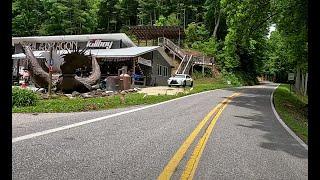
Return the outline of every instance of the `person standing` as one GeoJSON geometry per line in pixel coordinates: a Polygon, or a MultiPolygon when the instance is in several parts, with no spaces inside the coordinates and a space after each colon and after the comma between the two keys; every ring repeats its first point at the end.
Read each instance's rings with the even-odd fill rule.
{"type": "Polygon", "coordinates": [[[24,68],[22,73],[22,77],[24,81],[22,84],[22,87],[25,87],[29,85],[30,75],[28,69],[24,68]]]}

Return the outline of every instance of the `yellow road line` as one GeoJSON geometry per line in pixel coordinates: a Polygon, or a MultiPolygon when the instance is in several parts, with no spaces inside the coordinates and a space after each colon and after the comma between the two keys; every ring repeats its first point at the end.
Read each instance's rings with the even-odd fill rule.
{"type": "Polygon", "coordinates": [[[201,119],[201,121],[194,130],[188,137],[180,147],[168,163],[161,173],[158,178],[158,180],[165,180],[170,179],[170,178],[181,160],[184,156],[186,152],[190,146],[193,142],[196,137],[207,122],[210,118],[219,108],[221,106],[231,98],[235,96],[238,93],[234,93],[234,94],[230,96],[226,99],[221,102],[208,113],[202,121],[201,119]]]}
{"type": "MultiPolygon", "coordinates": [[[[199,141],[190,158],[186,165],[184,170],[182,174],[180,179],[182,180],[186,180],[193,179],[194,173],[195,175],[195,170],[196,170],[202,154],[208,140],[218,119],[223,111],[231,100],[231,98],[228,98],[227,102],[225,102],[223,106],[219,109],[218,113],[214,116],[210,124],[206,130],[206,131],[202,137],[199,141]]],[[[236,96],[240,94],[241,93],[237,94],[236,95],[236,96]]]]}

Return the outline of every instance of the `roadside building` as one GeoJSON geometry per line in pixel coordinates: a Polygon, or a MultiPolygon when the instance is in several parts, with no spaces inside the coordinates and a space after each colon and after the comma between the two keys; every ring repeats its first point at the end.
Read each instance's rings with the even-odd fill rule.
{"type": "Polygon", "coordinates": [[[137,81],[136,84],[142,84],[146,86],[165,85],[167,80],[171,75],[171,70],[173,66],[170,58],[164,54],[163,50],[158,46],[152,46],[138,47],[125,33],[116,33],[112,34],[98,34],[76,35],[52,36],[19,37],[12,37],[12,45],[14,48],[14,54],[11,56],[14,61],[14,73],[18,74],[17,69],[24,65],[26,56],[23,52],[22,44],[30,46],[36,58],[45,70],[48,68],[48,64],[50,47],[52,47],[54,52],[52,57],[54,60],[53,67],[54,73],[59,73],[59,68],[63,60],[62,55],[77,49],[80,50],[86,49],[86,54],[91,54],[95,55],[100,66],[101,74],[101,79],[111,76],[117,76],[121,68],[125,67],[128,73],[134,74],[137,81]]]}

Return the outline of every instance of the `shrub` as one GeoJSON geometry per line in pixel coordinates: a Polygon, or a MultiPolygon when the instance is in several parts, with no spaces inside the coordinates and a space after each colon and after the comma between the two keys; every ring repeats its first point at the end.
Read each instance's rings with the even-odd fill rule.
{"type": "Polygon", "coordinates": [[[224,81],[226,82],[228,81],[232,82],[230,83],[237,86],[247,85],[251,86],[252,85],[258,84],[257,78],[256,78],[252,75],[241,72],[229,73],[231,72],[222,71],[224,81]]]}
{"type": "Polygon", "coordinates": [[[34,105],[38,102],[39,98],[39,96],[34,92],[30,90],[18,88],[16,87],[12,89],[12,105],[15,106],[21,107],[24,106],[30,106],[34,105]]]}

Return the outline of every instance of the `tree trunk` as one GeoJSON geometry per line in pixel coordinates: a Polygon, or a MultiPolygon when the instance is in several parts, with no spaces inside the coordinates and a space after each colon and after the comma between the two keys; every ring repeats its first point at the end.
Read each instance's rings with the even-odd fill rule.
{"type": "Polygon", "coordinates": [[[107,32],[109,32],[110,20],[109,16],[108,18],[107,28],[107,32]]]}
{"type": "Polygon", "coordinates": [[[213,37],[215,38],[217,34],[218,29],[220,21],[221,12],[220,10],[218,17],[217,22],[216,20],[215,27],[213,33],[213,37]]]}
{"type": "Polygon", "coordinates": [[[296,69],[297,73],[296,71],[295,85],[295,89],[296,91],[300,91],[300,83],[301,85],[300,81],[301,81],[300,75],[301,77],[300,70],[301,72],[300,67],[297,67],[296,69]]]}
{"type": "Polygon", "coordinates": [[[308,73],[306,73],[305,81],[305,85],[303,86],[305,86],[304,90],[304,94],[306,97],[308,90],[308,83],[307,85],[308,79],[308,73]]]}

